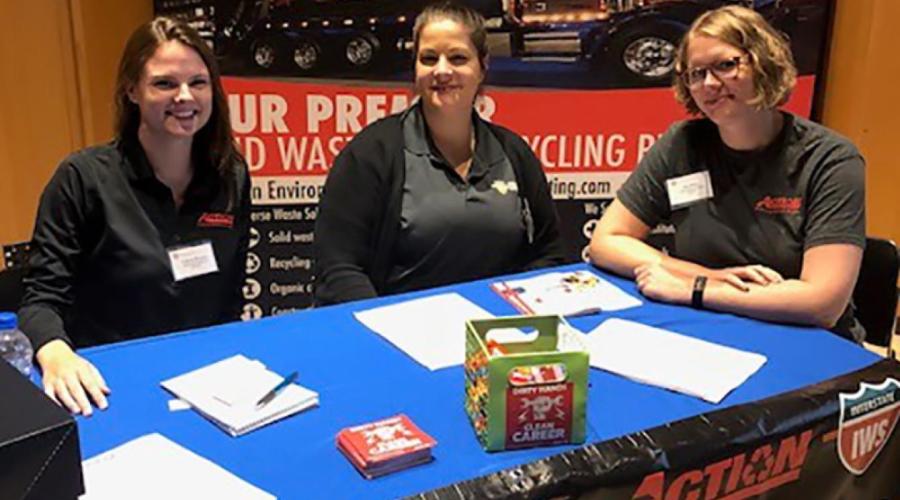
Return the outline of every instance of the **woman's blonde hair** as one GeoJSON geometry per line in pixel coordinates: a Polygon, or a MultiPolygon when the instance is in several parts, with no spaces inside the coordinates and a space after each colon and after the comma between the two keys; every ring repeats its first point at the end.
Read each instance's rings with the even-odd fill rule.
{"type": "Polygon", "coordinates": [[[747,54],[752,71],[755,96],[748,104],[758,109],[773,109],[787,101],[795,85],[797,73],[790,47],[787,37],[776,30],[759,14],[751,9],[733,5],[706,12],[696,19],[680,43],[677,54],[676,65],[676,77],[673,84],[676,98],[690,114],[698,114],[702,112],[692,98],[688,87],[681,76],[688,68],[688,47],[692,39],[699,36],[714,38],[740,49],[747,54]]]}

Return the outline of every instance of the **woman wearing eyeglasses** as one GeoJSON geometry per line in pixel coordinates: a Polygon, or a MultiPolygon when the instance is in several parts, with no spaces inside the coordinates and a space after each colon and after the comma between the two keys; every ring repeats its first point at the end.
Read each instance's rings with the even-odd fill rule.
{"type": "Polygon", "coordinates": [[[695,21],[679,47],[674,88],[677,100],[699,118],[674,124],[643,159],[599,221],[590,243],[591,260],[598,266],[635,279],[642,294],[655,300],[735,313],[766,320],[824,327],[859,342],[865,333],[853,315],[850,298],[856,280],[865,243],[864,192],[864,161],[851,142],[822,126],[777,109],[788,98],[797,77],[788,42],[754,11],[733,5],[704,14],[695,21]],[[674,247],[667,255],[644,243],[653,226],[668,219],[676,228],[674,247]]]}

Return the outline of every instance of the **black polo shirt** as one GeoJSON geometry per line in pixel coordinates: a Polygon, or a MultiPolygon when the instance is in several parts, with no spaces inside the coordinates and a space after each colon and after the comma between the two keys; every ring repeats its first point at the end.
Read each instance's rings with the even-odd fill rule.
{"type": "Polygon", "coordinates": [[[219,175],[209,165],[197,165],[182,206],[176,209],[170,189],[156,179],[141,147],[112,143],[75,152],[63,161],[45,189],[40,201],[34,233],[30,269],[24,281],[26,291],[20,311],[20,327],[31,339],[36,350],[45,343],[59,337],[78,347],[117,341],[204,326],[239,319],[241,285],[244,280],[250,203],[246,165],[234,165],[238,186],[236,199],[231,200],[219,175]],[[171,248],[194,245],[210,241],[219,271],[175,282],[169,256],[171,248]]]}
{"type": "Polygon", "coordinates": [[[479,118],[474,116],[475,149],[467,177],[463,179],[443,157],[432,141],[420,105],[410,109],[402,119],[405,169],[399,232],[395,246],[395,257],[387,279],[387,286],[391,293],[431,287],[505,273],[513,270],[522,247],[527,244],[528,227],[531,223],[524,199],[519,193],[515,172],[499,141],[479,118]]]}
{"type": "MultiPolygon", "coordinates": [[[[799,279],[804,251],[817,245],[839,243],[865,247],[865,229],[864,160],[851,142],[826,128],[803,118],[785,113],[783,128],[772,144],[760,151],[746,152],[732,150],[722,142],[715,124],[706,119],[683,122],[673,125],[644,158],[617,194],[621,203],[651,228],[665,220],[675,225],[673,256],[713,268],[757,264],[767,265],[789,279],[799,279]],[[672,210],[665,180],[708,170],[714,197],[672,210]]],[[[846,336],[858,336],[861,331],[851,324],[852,310],[848,311],[833,331],[846,336]]]]}

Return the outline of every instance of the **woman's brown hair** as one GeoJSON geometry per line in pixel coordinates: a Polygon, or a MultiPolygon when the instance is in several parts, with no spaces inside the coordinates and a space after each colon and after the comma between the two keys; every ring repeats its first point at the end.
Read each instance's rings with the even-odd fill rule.
{"type": "Polygon", "coordinates": [[[458,23],[468,31],[469,38],[476,51],[482,71],[486,71],[488,55],[487,40],[487,32],[484,18],[481,14],[465,6],[452,1],[444,1],[428,5],[416,18],[413,29],[413,51],[414,61],[418,54],[419,42],[421,33],[425,26],[432,22],[447,19],[458,23]]]}
{"type": "Polygon", "coordinates": [[[244,159],[237,147],[231,129],[226,97],[221,84],[220,73],[212,51],[195,30],[182,21],[166,17],[158,17],[136,29],[128,39],[119,64],[115,93],[115,130],[117,138],[124,143],[138,144],[137,134],[141,119],[139,107],[129,99],[129,92],[140,80],[147,62],[152,57],[159,46],[170,41],[177,41],[195,50],[204,62],[209,72],[212,91],[212,108],[209,120],[193,137],[192,154],[196,167],[209,165],[216,171],[223,182],[230,202],[234,202],[237,196],[236,163],[243,163],[244,159]]]}

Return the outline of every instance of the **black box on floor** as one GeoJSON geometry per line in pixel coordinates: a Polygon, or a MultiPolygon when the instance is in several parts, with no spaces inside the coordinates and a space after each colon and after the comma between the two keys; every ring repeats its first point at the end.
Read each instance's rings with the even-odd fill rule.
{"type": "Polygon", "coordinates": [[[75,419],[43,394],[41,390],[6,362],[0,359],[0,465],[0,499],[74,499],[84,492],[78,434],[75,419]]]}

